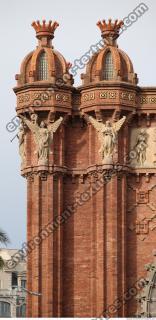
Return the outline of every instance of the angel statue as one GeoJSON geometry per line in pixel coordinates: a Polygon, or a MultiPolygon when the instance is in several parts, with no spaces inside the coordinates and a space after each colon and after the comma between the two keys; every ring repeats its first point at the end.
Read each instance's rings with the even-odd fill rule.
{"type": "Polygon", "coordinates": [[[49,151],[51,143],[53,139],[53,132],[54,134],[62,122],[63,120],[63,118],[61,116],[58,120],[51,124],[51,123],[47,125],[46,124],[44,121],[41,121],[40,126],[38,125],[36,121],[32,121],[32,117],[31,116],[31,121],[26,118],[22,116],[21,117],[23,121],[28,127],[34,135],[34,139],[36,144],[37,149],[36,151],[38,158],[38,165],[48,165],[49,151]]]}
{"type": "Polygon", "coordinates": [[[105,124],[97,121],[96,119],[91,116],[88,117],[90,118],[88,118],[90,122],[94,127],[97,130],[100,142],[101,142],[101,147],[99,151],[102,157],[103,163],[112,163],[112,158],[115,147],[117,143],[117,138],[118,132],[122,126],[125,121],[126,117],[125,116],[123,117],[118,121],[113,123],[110,121],[106,121],[106,123],[105,124]]]}
{"type": "Polygon", "coordinates": [[[21,157],[21,165],[23,166],[25,162],[26,158],[26,149],[25,151],[26,143],[26,138],[24,125],[21,121],[21,123],[19,127],[19,131],[17,135],[17,136],[19,140],[19,153],[21,157]]]}

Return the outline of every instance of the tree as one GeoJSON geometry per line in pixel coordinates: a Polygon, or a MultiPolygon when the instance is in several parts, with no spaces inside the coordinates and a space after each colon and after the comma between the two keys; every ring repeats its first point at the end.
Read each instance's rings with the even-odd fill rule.
{"type": "MultiPolygon", "coordinates": [[[[0,245],[3,244],[6,246],[10,241],[8,236],[4,231],[0,230],[0,245]]],[[[3,269],[5,263],[4,262],[3,258],[0,256],[0,270],[3,269]]]]}

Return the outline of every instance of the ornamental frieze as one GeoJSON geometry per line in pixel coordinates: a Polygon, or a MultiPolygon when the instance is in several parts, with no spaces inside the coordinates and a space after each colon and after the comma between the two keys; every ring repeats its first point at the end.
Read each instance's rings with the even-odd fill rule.
{"type": "Polygon", "coordinates": [[[34,91],[22,93],[18,93],[17,98],[17,109],[33,107],[42,107],[56,104],[60,104],[64,103],[66,106],[70,106],[71,104],[71,95],[67,93],[63,92],[55,92],[54,89],[50,88],[51,89],[47,89],[39,91],[34,91]]]}
{"type": "Polygon", "coordinates": [[[24,106],[28,107],[29,105],[32,106],[32,105],[37,106],[45,104],[46,102],[51,100],[53,92],[52,92],[48,90],[40,91],[35,91],[28,93],[30,92],[24,93],[19,93],[17,97],[17,102],[19,107],[24,106]]]}
{"type": "Polygon", "coordinates": [[[130,166],[134,168],[156,168],[156,128],[154,127],[148,127],[150,128],[145,127],[139,128],[138,127],[132,129],[130,135],[130,166]]]}
{"type": "Polygon", "coordinates": [[[91,93],[86,93],[82,95],[82,102],[91,101],[89,100],[94,100],[95,98],[95,93],[93,92],[89,92],[91,93]]]}
{"type": "Polygon", "coordinates": [[[143,95],[145,96],[140,96],[140,103],[141,105],[146,104],[156,104],[156,95],[151,95],[147,96],[143,95]]]}
{"type": "Polygon", "coordinates": [[[120,99],[122,99],[128,101],[133,101],[134,103],[135,99],[135,94],[134,93],[126,92],[121,92],[120,95],[120,99]]]}
{"type": "Polygon", "coordinates": [[[99,92],[99,98],[102,99],[116,99],[117,95],[118,94],[114,91],[101,91],[103,92],[99,92]]]}
{"type": "Polygon", "coordinates": [[[87,91],[82,93],[81,102],[81,107],[89,106],[97,104],[97,103],[102,105],[105,104],[112,104],[110,103],[117,104],[122,104],[130,106],[135,106],[136,95],[135,92],[128,91],[124,90],[101,90],[97,89],[99,90],[93,90],[87,91]]]}
{"type": "Polygon", "coordinates": [[[18,103],[21,104],[26,103],[30,101],[30,94],[22,94],[18,96],[17,99],[18,103]]]}
{"type": "Polygon", "coordinates": [[[138,241],[139,240],[143,241],[146,240],[149,235],[150,232],[153,231],[155,232],[156,226],[156,216],[154,213],[153,215],[147,218],[147,217],[142,218],[144,219],[138,219],[133,223],[131,223],[128,227],[128,228],[131,232],[135,232],[138,237],[138,241]]]}
{"type": "Polygon", "coordinates": [[[69,102],[70,100],[70,95],[57,93],[55,96],[55,100],[61,102],[69,102]]]}

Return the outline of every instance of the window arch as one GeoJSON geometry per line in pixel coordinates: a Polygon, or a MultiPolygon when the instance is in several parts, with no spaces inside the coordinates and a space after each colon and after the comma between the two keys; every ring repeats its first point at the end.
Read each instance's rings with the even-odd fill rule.
{"type": "Polygon", "coordinates": [[[109,51],[108,51],[105,57],[104,66],[104,70],[103,79],[106,80],[112,80],[113,78],[113,62],[112,53],[109,51]]]}
{"type": "Polygon", "coordinates": [[[45,51],[43,51],[40,55],[38,61],[38,67],[37,78],[39,81],[43,80],[47,80],[48,78],[48,64],[47,55],[45,51]]]}
{"type": "Polygon", "coordinates": [[[2,301],[0,301],[0,317],[3,318],[7,318],[11,317],[11,312],[10,303],[2,301]]]}

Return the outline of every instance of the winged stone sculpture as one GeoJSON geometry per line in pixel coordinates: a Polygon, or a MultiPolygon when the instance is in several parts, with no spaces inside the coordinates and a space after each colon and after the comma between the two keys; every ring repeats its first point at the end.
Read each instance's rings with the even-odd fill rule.
{"type": "Polygon", "coordinates": [[[21,166],[24,166],[26,159],[26,138],[24,125],[21,121],[21,123],[19,127],[19,131],[17,136],[19,140],[19,153],[21,157],[21,166]]]}
{"type": "Polygon", "coordinates": [[[101,147],[99,151],[99,152],[101,155],[103,163],[112,163],[112,159],[114,150],[116,146],[117,142],[118,133],[120,129],[125,121],[126,117],[125,116],[116,122],[113,123],[110,121],[109,120],[104,123],[106,124],[97,121],[96,119],[91,116],[89,116],[88,119],[93,126],[96,130],[98,132],[98,136],[101,143],[101,147]]]}
{"type": "Polygon", "coordinates": [[[37,147],[36,152],[38,156],[38,165],[47,165],[48,163],[49,154],[50,146],[53,140],[53,134],[56,132],[63,120],[63,118],[61,117],[53,123],[51,124],[50,122],[47,126],[46,123],[43,121],[42,120],[39,126],[36,122],[28,120],[26,117],[21,116],[21,117],[23,121],[28,127],[31,131],[33,133],[36,146],[37,147]]]}

